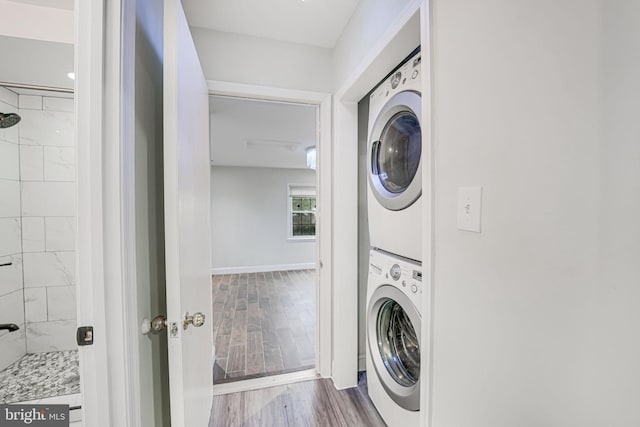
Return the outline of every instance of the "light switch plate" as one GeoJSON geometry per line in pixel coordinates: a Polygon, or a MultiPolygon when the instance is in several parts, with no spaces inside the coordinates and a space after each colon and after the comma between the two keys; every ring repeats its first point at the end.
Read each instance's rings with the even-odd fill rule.
{"type": "Polygon", "coordinates": [[[458,187],[458,194],[457,228],[460,230],[476,232],[481,233],[481,219],[482,197],[482,187],[458,187]]]}

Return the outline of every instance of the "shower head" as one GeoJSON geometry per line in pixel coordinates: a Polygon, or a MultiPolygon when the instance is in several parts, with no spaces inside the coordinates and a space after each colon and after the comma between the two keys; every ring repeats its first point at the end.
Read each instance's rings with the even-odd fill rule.
{"type": "Polygon", "coordinates": [[[0,128],[7,128],[16,125],[19,121],[20,123],[21,118],[18,114],[14,113],[0,113],[0,128]]]}

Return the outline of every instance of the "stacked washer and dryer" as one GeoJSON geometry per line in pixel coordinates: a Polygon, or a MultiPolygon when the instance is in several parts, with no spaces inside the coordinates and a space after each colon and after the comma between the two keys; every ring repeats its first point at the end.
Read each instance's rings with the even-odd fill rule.
{"type": "Polygon", "coordinates": [[[372,93],[369,100],[368,144],[368,191],[367,195],[370,247],[367,299],[366,329],[367,335],[367,376],[369,396],[388,426],[419,426],[420,394],[420,337],[422,310],[421,228],[422,206],[421,200],[422,182],[421,67],[421,56],[419,49],[388,76],[372,93]]]}

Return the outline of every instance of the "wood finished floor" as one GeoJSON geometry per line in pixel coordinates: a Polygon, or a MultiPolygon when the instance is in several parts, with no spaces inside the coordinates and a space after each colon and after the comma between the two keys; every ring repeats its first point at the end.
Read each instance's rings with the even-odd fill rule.
{"type": "Polygon", "coordinates": [[[216,363],[214,367],[214,384],[303,370],[313,368],[315,363],[315,330],[316,308],[315,269],[307,270],[221,275],[213,276],[213,323],[216,352],[216,363]]]}
{"type": "Polygon", "coordinates": [[[330,379],[320,379],[281,386],[217,396],[214,396],[209,427],[243,427],[290,426],[357,427],[364,426],[371,427],[386,426],[362,387],[340,390],[335,389],[330,379]]]}

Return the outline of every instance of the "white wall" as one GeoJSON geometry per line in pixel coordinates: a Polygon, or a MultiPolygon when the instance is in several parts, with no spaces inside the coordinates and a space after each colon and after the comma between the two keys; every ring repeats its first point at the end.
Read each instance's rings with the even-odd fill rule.
{"type": "MultiPolygon", "coordinates": [[[[415,2],[411,0],[395,0],[391,1],[371,0],[360,0],[352,16],[340,37],[333,51],[333,68],[332,73],[334,84],[334,89],[339,89],[344,81],[349,78],[370,52],[372,47],[376,45],[394,21],[395,18],[401,14],[404,8],[415,2]]],[[[417,41],[407,52],[393,52],[398,56],[396,65],[418,45],[417,41]]],[[[384,77],[384,73],[380,78],[384,77]]]]}
{"type": "Polygon", "coordinates": [[[326,92],[331,92],[332,65],[331,54],[332,50],[319,47],[272,40],[262,38],[215,31],[194,27],[191,30],[206,79],[275,87],[326,92]]]}
{"type": "Polygon", "coordinates": [[[640,409],[636,403],[640,400],[640,342],[637,338],[640,322],[640,227],[636,214],[640,206],[640,121],[637,116],[640,109],[640,57],[637,52],[640,41],[640,3],[634,0],[603,0],[603,51],[601,56],[603,137],[601,144],[602,189],[599,249],[602,268],[593,297],[595,306],[593,320],[594,359],[601,364],[593,371],[594,381],[593,388],[598,391],[597,400],[593,406],[593,425],[631,426],[640,424],[640,409]]]}
{"type": "Polygon", "coordinates": [[[638,229],[633,208],[638,206],[638,83],[638,3],[590,0],[519,2],[500,0],[479,3],[467,0],[433,1],[435,188],[435,265],[433,329],[433,426],[632,426],[640,422],[637,404],[639,395],[638,339],[638,229]],[[482,234],[456,230],[457,186],[483,186],[482,234]]]}
{"type": "Polygon", "coordinates": [[[220,166],[213,166],[211,176],[212,253],[212,269],[290,265],[314,263],[316,256],[315,241],[287,241],[287,235],[287,184],[316,184],[315,171],[306,169],[249,168],[220,166]]]}
{"type": "Polygon", "coordinates": [[[4,36],[0,36],[0,42],[3,47],[3,57],[0,63],[0,81],[4,82],[68,88],[72,89],[75,83],[66,75],[74,70],[74,49],[73,44],[4,36]]]}

